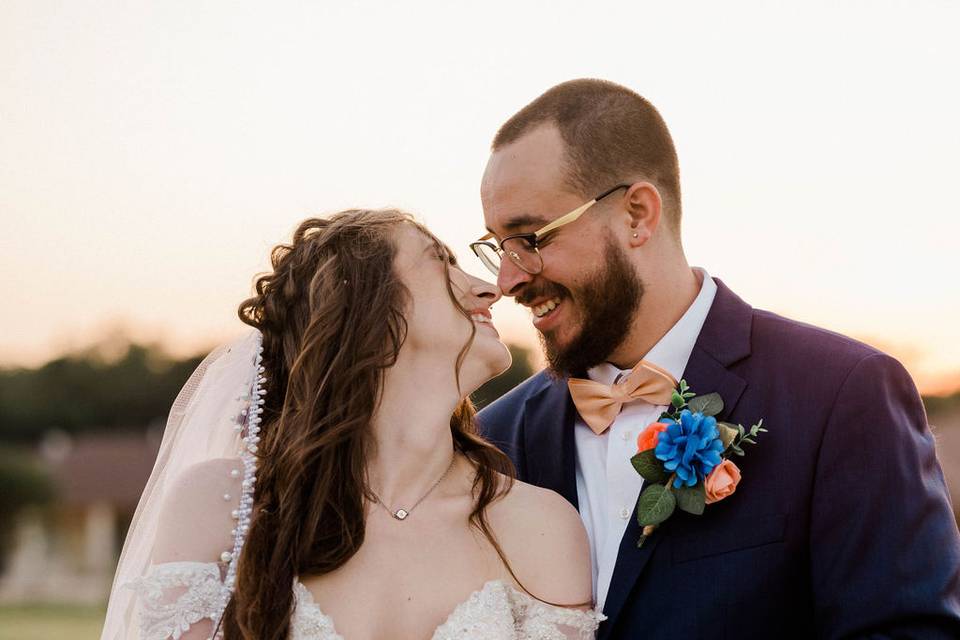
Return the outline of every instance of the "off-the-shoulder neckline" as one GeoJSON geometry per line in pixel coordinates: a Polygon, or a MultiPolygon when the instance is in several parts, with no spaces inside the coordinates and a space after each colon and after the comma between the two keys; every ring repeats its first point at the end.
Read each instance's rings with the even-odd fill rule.
{"type": "MultiPolygon", "coordinates": [[[[569,612],[574,615],[579,614],[596,616],[600,620],[606,619],[600,610],[594,609],[585,610],[577,608],[562,607],[545,603],[518,589],[503,579],[493,579],[487,581],[479,588],[470,593],[465,599],[454,607],[442,623],[436,628],[435,633],[447,625],[461,609],[490,590],[498,587],[508,594],[525,602],[540,606],[569,612]]],[[[332,618],[322,610],[315,600],[312,593],[300,580],[298,575],[293,581],[295,598],[313,611],[316,616],[322,619],[327,627],[337,640],[345,640],[337,631],[332,618]]],[[[212,572],[216,571],[219,579],[219,565],[215,562],[181,560],[151,564],[150,570],[154,570],[162,568],[169,570],[185,567],[200,567],[212,572]]]]}

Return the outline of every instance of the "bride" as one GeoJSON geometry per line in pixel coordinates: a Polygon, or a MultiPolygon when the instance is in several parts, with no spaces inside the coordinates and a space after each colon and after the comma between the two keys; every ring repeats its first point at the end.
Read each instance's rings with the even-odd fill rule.
{"type": "Polygon", "coordinates": [[[256,279],[256,295],[240,304],[239,317],[255,330],[207,356],[174,403],[155,466],[126,539],[110,598],[102,639],[228,638],[294,640],[592,638],[603,615],[592,607],[588,542],[576,510],[558,494],[513,480],[509,458],[477,435],[468,394],[509,367],[511,356],[491,323],[489,307],[501,297],[495,286],[462,272],[451,252],[425,228],[400,211],[351,210],[301,223],[291,242],[272,251],[272,272],[256,279]]]}

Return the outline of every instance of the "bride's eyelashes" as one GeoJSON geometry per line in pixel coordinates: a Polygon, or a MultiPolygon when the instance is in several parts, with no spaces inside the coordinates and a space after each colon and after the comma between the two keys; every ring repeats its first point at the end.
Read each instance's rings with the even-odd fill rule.
{"type": "Polygon", "coordinates": [[[447,262],[450,266],[457,267],[458,263],[456,256],[453,252],[448,250],[438,249],[434,255],[438,260],[447,262]]]}

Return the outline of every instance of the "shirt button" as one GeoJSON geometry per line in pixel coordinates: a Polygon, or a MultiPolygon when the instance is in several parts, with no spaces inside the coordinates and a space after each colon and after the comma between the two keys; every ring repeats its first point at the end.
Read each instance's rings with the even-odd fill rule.
{"type": "Polygon", "coordinates": [[[619,515],[621,519],[628,519],[630,516],[630,510],[626,507],[622,507],[619,512],[619,515]]]}
{"type": "Polygon", "coordinates": [[[633,432],[629,431],[622,431],[621,436],[622,440],[627,441],[629,440],[633,432]]]}

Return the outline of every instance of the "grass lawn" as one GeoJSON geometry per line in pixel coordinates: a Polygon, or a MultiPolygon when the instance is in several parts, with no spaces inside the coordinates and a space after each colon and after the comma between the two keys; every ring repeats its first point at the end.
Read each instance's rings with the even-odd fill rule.
{"type": "Polygon", "coordinates": [[[25,605],[23,606],[0,606],[0,640],[99,640],[106,607],[90,607],[70,605],[25,605]]]}

